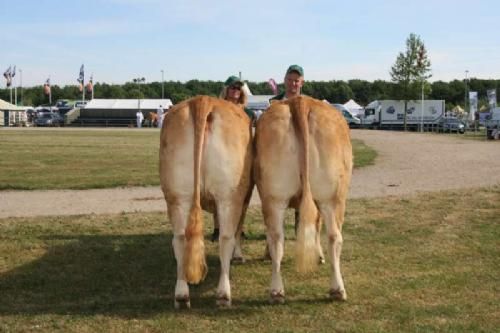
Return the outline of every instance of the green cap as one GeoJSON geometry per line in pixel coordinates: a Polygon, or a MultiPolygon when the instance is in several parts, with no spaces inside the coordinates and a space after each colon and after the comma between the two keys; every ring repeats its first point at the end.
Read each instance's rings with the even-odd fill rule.
{"type": "Polygon", "coordinates": [[[230,76],[225,82],[225,86],[232,86],[236,84],[240,84],[242,85],[244,84],[242,80],[239,77],[235,76],[230,76]]]}
{"type": "Polygon", "coordinates": [[[296,72],[297,73],[301,76],[304,76],[304,72],[302,67],[298,65],[294,64],[296,65],[291,65],[287,70],[286,74],[288,74],[292,72],[296,72]]]}

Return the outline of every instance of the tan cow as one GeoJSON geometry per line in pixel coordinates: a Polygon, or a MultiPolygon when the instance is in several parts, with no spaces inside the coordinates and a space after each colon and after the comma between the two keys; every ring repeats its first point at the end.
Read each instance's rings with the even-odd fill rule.
{"type": "Polygon", "coordinates": [[[169,110],[165,118],[161,132],[160,153],[160,174],[161,186],[167,203],[169,219],[173,227],[173,245],[177,266],[177,280],[175,290],[175,307],[190,306],[188,283],[197,284],[203,280],[207,272],[207,267],[205,258],[202,209],[217,213],[220,226],[219,247],[221,271],[217,292],[217,305],[224,306],[231,306],[231,294],[229,277],[230,261],[233,252],[239,252],[239,243],[234,237],[249,200],[252,187],[251,170],[253,155],[251,123],[249,118],[242,109],[226,101],[206,96],[199,96],[178,104],[169,110]]]}
{"type": "Polygon", "coordinates": [[[327,230],[329,255],[332,275],[329,295],[334,299],[346,300],[346,294],[340,270],[340,257],[342,245],[342,228],[348,191],[352,172],[352,151],[349,129],[341,114],[325,103],[305,96],[300,96],[290,100],[274,103],[269,108],[261,117],[257,123],[255,141],[256,151],[254,175],[262,203],[263,214],[267,230],[267,240],[272,262],[271,303],[284,303],[285,293],[280,271],[280,267],[284,249],[284,230],[283,221],[286,207],[298,208],[300,212],[300,220],[297,233],[296,250],[297,269],[301,272],[308,272],[316,267],[321,251],[319,245],[319,229],[316,224],[319,211],[327,230]]]}

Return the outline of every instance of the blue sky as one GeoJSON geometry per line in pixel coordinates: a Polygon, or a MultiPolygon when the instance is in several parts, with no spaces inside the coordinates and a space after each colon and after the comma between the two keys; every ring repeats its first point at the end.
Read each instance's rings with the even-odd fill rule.
{"type": "MultiPolygon", "coordinates": [[[[84,1],[62,0],[0,0],[0,69],[2,73],[12,64],[22,69],[23,86],[41,85],[50,76],[52,84],[64,85],[75,84],[81,63],[85,65],[86,80],[93,73],[94,82],[123,83],[138,77],[145,77],[147,82],[161,81],[161,69],[165,80],[186,81],[192,79],[221,81],[241,71],[243,78],[252,81],[266,81],[271,77],[280,83],[289,64],[299,64],[304,67],[306,80],[338,80],[361,79],[372,81],[377,79],[390,80],[389,71],[399,52],[405,51],[405,41],[410,33],[417,33],[425,43],[432,65],[432,81],[463,79],[467,69],[469,77],[500,79],[500,37],[498,30],[500,19],[500,0],[432,0],[410,1],[401,0],[371,1],[303,0],[273,1],[249,0],[245,1],[157,0],[88,0],[84,1]]],[[[0,87],[6,87],[2,76],[0,87]]],[[[15,78],[19,84],[19,70],[15,78]]]]}

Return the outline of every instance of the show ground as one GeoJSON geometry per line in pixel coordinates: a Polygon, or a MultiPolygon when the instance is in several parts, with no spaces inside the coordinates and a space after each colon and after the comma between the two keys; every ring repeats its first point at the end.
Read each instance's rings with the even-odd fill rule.
{"type": "MultiPolygon", "coordinates": [[[[421,192],[500,185],[500,144],[496,141],[483,141],[465,140],[453,135],[443,135],[364,130],[351,130],[352,139],[360,139],[379,153],[374,165],[354,170],[350,192],[350,198],[358,198],[411,195],[421,192]]],[[[20,216],[98,214],[145,211],[166,211],[166,206],[160,187],[140,187],[84,190],[12,191],[0,191],[0,218],[20,216]]],[[[260,201],[256,189],[254,189],[251,205],[259,205],[260,201]]]]}

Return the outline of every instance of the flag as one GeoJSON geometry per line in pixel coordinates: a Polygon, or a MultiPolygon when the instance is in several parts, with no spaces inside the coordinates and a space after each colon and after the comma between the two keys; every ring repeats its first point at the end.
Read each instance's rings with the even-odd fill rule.
{"type": "Polygon", "coordinates": [[[84,64],[82,64],[80,68],[79,77],[77,80],[79,83],[83,85],[84,79],[84,64]]]}
{"type": "Polygon", "coordinates": [[[3,74],[6,79],[6,86],[9,87],[11,86],[12,80],[12,66],[9,66],[9,68],[3,74]]]}
{"type": "Polygon", "coordinates": [[[278,91],[277,85],[274,79],[272,79],[272,78],[268,80],[268,84],[269,86],[272,90],[274,95],[277,95],[278,91]]]}
{"type": "Polygon", "coordinates": [[[488,102],[490,109],[496,108],[497,102],[496,89],[489,89],[491,90],[487,90],[488,102]]]}
{"type": "Polygon", "coordinates": [[[5,74],[3,74],[6,79],[8,79],[10,76],[11,70],[11,66],[9,66],[9,68],[3,73],[5,74]]]}
{"type": "Polygon", "coordinates": [[[92,92],[93,88],[93,76],[91,75],[90,79],[86,87],[87,88],[87,92],[90,93],[92,92]]]}
{"type": "Polygon", "coordinates": [[[48,78],[45,83],[43,88],[46,95],[50,95],[51,91],[50,82],[50,78],[48,78]]]}

